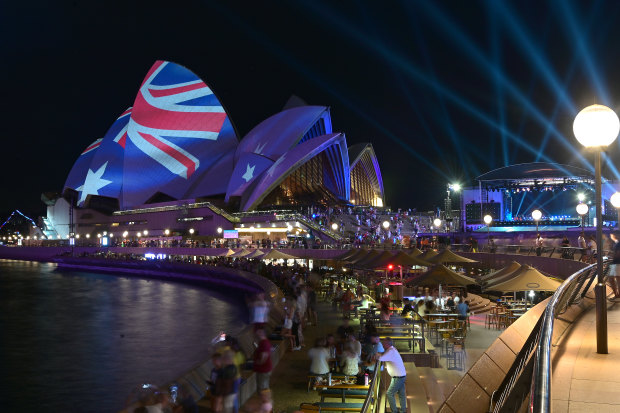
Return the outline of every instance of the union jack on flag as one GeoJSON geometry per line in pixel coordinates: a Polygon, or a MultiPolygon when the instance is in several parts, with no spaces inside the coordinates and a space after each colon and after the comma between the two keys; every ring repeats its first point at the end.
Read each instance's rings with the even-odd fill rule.
{"type": "Polygon", "coordinates": [[[216,141],[226,117],[225,111],[209,87],[193,73],[179,65],[164,61],[157,61],[151,68],[137,95],[132,111],[127,133],[128,138],[139,150],[174,174],[188,180],[201,164],[197,155],[200,151],[200,145],[204,145],[204,140],[216,141]]]}
{"type": "Polygon", "coordinates": [[[84,155],[96,149],[100,146],[103,139],[102,138],[98,138],[100,139],[97,139],[84,150],[80,156],[83,155],[84,155]]]}

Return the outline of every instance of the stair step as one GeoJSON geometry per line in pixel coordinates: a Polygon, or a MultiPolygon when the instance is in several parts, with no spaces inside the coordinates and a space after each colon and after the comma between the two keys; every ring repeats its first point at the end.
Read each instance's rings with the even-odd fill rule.
{"type": "Polygon", "coordinates": [[[429,408],[427,396],[424,385],[420,377],[418,369],[413,362],[405,362],[406,372],[407,370],[406,390],[408,405],[408,409],[409,413],[432,413],[429,408]]]}
{"type": "Polygon", "coordinates": [[[430,411],[434,412],[438,411],[441,406],[451,393],[460,380],[462,378],[455,372],[446,370],[445,368],[436,369],[419,367],[418,370],[421,380],[426,392],[430,411]]]}

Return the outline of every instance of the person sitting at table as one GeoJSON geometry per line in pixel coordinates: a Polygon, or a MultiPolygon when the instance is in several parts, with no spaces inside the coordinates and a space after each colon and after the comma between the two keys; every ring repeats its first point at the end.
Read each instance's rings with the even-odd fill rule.
{"type": "Polygon", "coordinates": [[[454,312],[456,307],[456,305],[453,294],[451,292],[446,302],[446,307],[452,312],[454,312]]]}
{"type": "Polygon", "coordinates": [[[355,334],[350,334],[347,338],[347,339],[344,345],[347,346],[348,344],[360,359],[361,355],[362,346],[355,336],[355,334]]]}
{"type": "Polygon", "coordinates": [[[467,301],[463,301],[458,304],[457,308],[458,318],[460,320],[466,320],[469,313],[469,302],[467,301]]]}
{"type": "Polygon", "coordinates": [[[385,294],[382,298],[381,296],[380,305],[380,317],[382,321],[390,321],[390,305],[391,301],[389,295],[385,294]]]}
{"type": "Polygon", "coordinates": [[[311,360],[310,370],[310,374],[320,376],[328,374],[330,371],[329,361],[331,357],[330,352],[327,346],[327,342],[325,338],[320,337],[315,340],[315,346],[308,350],[308,356],[311,360]]]}
{"type": "Polygon", "coordinates": [[[413,311],[413,307],[412,307],[411,303],[408,298],[404,298],[404,305],[403,309],[401,313],[401,316],[405,317],[406,316],[411,312],[413,311]]]}
{"type": "Polygon", "coordinates": [[[359,374],[359,358],[351,343],[347,342],[344,347],[341,357],[342,373],[347,376],[353,376],[359,374]]]}
{"type": "Polygon", "coordinates": [[[342,325],[338,327],[336,333],[338,337],[341,341],[344,341],[349,335],[353,335],[354,334],[354,330],[352,326],[350,326],[350,322],[348,318],[345,318],[342,325]]]}
{"type": "Polygon", "coordinates": [[[337,353],[338,353],[336,340],[333,334],[328,334],[326,337],[326,346],[332,358],[335,358],[337,353]]]}
{"type": "Polygon", "coordinates": [[[567,236],[565,235],[561,243],[562,250],[561,257],[564,258],[570,258],[569,250],[568,249],[570,246],[570,242],[567,236]]]}
{"type": "Polygon", "coordinates": [[[373,359],[375,354],[382,353],[385,351],[380,339],[380,335],[376,332],[369,335],[366,342],[363,347],[363,351],[362,356],[365,362],[366,366],[366,370],[370,371],[374,371],[375,364],[373,359]]]}

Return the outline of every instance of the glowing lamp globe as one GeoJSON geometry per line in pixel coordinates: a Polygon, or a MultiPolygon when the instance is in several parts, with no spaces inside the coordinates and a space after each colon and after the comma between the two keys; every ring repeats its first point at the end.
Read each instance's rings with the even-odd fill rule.
{"type": "Polygon", "coordinates": [[[382,224],[382,225],[384,229],[387,229],[391,226],[390,225],[389,221],[384,221],[382,224]]]}
{"type": "Polygon", "coordinates": [[[189,231],[190,234],[194,234],[195,230],[192,228],[190,228],[189,231]]]}
{"type": "Polygon", "coordinates": [[[461,185],[457,183],[452,185],[452,189],[456,192],[460,191],[461,189],[461,185]]]}
{"type": "Polygon", "coordinates": [[[485,215],[484,218],[483,218],[486,225],[490,225],[492,221],[492,216],[488,215],[485,215]]]}
{"type": "Polygon", "coordinates": [[[587,207],[589,206],[584,203],[579,203],[576,208],[577,213],[580,215],[585,215],[588,211],[589,208],[587,207]]]}
{"type": "Polygon", "coordinates": [[[331,225],[331,229],[334,231],[336,231],[338,228],[338,224],[334,223],[331,225]]]}
{"type": "Polygon", "coordinates": [[[440,227],[442,223],[441,219],[437,218],[435,218],[433,222],[434,226],[436,227],[440,227]]]}
{"type": "Polygon", "coordinates": [[[610,201],[612,205],[616,208],[620,208],[620,192],[616,192],[610,197],[610,201]]]}
{"type": "Polygon", "coordinates": [[[541,219],[542,217],[542,213],[539,209],[532,211],[531,215],[534,220],[537,221],[541,219]]]}
{"type": "Polygon", "coordinates": [[[617,137],[620,132],[620,120],[613,110],[603,105],[594,104],[583,109],[577,114],[573,124],[573,131],[576,138],[584,147],[606,147],[612,143],[617,137]]]}

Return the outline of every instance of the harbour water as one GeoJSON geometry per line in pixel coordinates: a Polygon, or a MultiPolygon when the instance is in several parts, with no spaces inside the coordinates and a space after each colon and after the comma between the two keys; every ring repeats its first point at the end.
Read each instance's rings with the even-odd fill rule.
{"type": "Polygon", "coordinates": [[[121,409],[132,389],[142,383],[163,384],[178,377],[209,357],[211,340],[220,330],[235,334],[243,328],[247,319],[247,310],[241,293],[236,298],[214,291],[177,283],[82,272],[58,271],[55,264],[21,261],[0,260],[0,411],[114,412],[121,409]]]}

